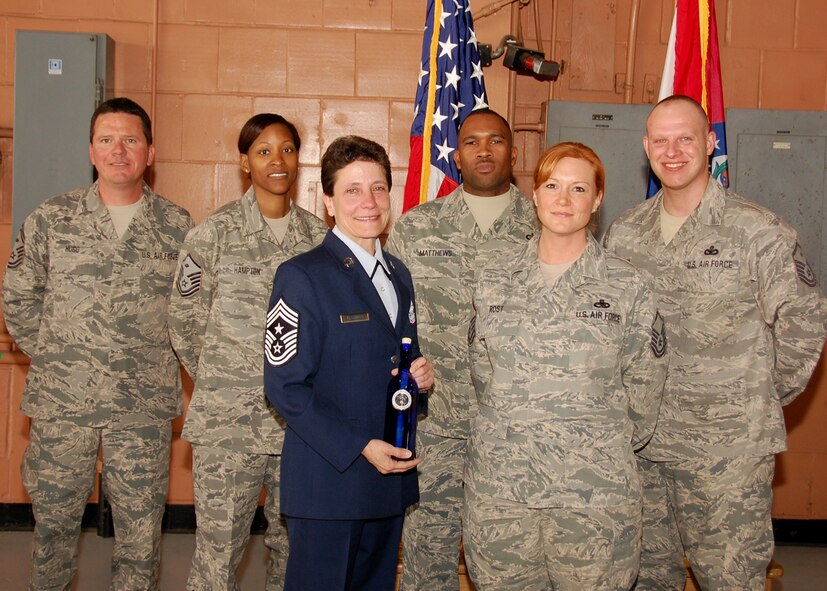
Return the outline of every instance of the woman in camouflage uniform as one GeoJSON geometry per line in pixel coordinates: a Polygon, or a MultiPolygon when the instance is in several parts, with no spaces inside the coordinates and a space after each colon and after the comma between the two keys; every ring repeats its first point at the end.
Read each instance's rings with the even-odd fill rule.
{"type": "Polygon", "coordinates": [[[193,444],[193,478],[197,523],[196,548],[187,584],[188,591],[237,591],[236,571],[250,537],[250,527],[264,484],[267,494],[264,511],[269,524],[263,540],[269,549],[266,591],[282,590],[287,556],[287,531],[279,512],[279,472],[285,423],[266,401],[263,388],[262,353],[268,301],[276,268],[284,261],[319,244],[328,230],[326,223],[291,202],[290,194],[298,174],[300,138],[295,126],[278,115],[266,113],[253,116],[241,130],[238,142],[241,171],[249,176],[252,185],[243,197],[217,210],[188,234],[179,258],[179,267],[170,310],[170,330],[173,346],[195,384],[182,436],[193,444]]]}
{"type": "Polygon", "coordinates": [[[640,548],[641,494],[633,452],[647,443],[654,429],[666,369],[664,331],[648,282],[628,263],[604,252],[587,228],[603,197],[605,171],[597,155],[583,144],[565,143],[550,148],[540,159],[535,174],[534,198],[541,227],[540,235],[521,248],[507,251],[484,270],[475,293],[476,322],[471,332],[473,373],[481,411],[473,422],[466,466],[465,549],[469,570],[478,590],[618,590],[631,588],[637,572],[640,548]]]}

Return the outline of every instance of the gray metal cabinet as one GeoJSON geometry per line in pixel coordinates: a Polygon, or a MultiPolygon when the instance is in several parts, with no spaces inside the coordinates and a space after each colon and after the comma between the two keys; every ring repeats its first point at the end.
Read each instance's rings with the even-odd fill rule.
{"type": "Polygon", "coordinates": [[[100,34],[35,31],[16,31],[14,95],[13,240],[24,218],[48,197],[90,184],[93,179],[93,169],[89,160],[89,121],[97,105],[111,97],[112,71],[114,43],[108,36],[100,34]]]}

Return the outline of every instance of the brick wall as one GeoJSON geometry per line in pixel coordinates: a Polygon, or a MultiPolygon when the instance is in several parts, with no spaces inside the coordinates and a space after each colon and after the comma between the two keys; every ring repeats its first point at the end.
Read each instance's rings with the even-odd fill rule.
{"type": "MultiPolygon", "coordinates": [[[[156,190],[190,210],[198,221],[219,205],[239,197],[245,188],[234,146],[241,124],[255,112],[276,111],[295,121],[302,135],[301,169],[296,198],[301,205],[322,215],[318,181],[320,156],[333,138],[346,133],[366,134],[389,150],[394,176],[394,215],[399,213],[408,157],[408,142],[424,20],[423,0],[162,0],[155,25],[155,2],[127,0],[4,0],[0,15],[0,129],[13,126],[14,31],[24,29],[108,33],[115,41],[115,91],[155,110],[157,158],[152,177],[156,190]],[[157,38],[157,64],[153,64],[153,43],[157,38]]],[[[557,83],[510,76],[498,61],[485,71],[490,106],[506,114],[513,84],[515,123],[538,123],[547,99],[622,102],[631,0],[540,0],[541,43],[536,42],[532,6],[517,11],[508,6],[476,22],[478,39],[496,45],[504,34],[521,30],[526,46],[541,46],[550,58],[567,63],[557,83]]],[[[748,108],[824,110],[827,106],[827,4],[821,0],[718,0],[717,7],[726,106],[748,108]]],[[[779,517],[827,519],[827,442],[819,430],[827,420],[827,378],[819,371],[809,390],[787,410],[791,449],[779,460],[774,514],[779,517]]],[[[16,410],[26,368],[13,364],[0,365],[0,502],[26,502],[18,471],[28,422],[16,410]]],[[[672,13],[673,0],[641,0],[631,102],[652,103],[656,98],[672,13]]],[[[0,137],[0,260],[7,260],[11,237],[11,140],[0,137]]],[[[174,441],[171,503],[191,503],[189,444],[174,441]]],[[[515,175],[524,192],[530,190],[532,169],[542,147],[539,133],[522,131],[515,138],[520,154],[515,175]]],[[[472,7],[478,15],[487,2],[476,0],[472,7]]]]}

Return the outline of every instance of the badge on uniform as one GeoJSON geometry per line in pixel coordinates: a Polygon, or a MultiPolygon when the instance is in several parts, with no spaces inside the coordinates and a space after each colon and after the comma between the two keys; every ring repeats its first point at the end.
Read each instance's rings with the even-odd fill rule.
{"type": "Polygon", "coordinates": [[[201,286],[202,274],[202,269],[195,261],[189,253],[182,262],[176,286],[180,295],[186,298],[191,296],[198,292],[201,286]]]}
{"type": "Polygon", "coordinates": [[[797,241],[793,253],[793,259],[798,277],[804,284],[810,287],[815,287],[817,283],[816,277],[807,260],[799,243],[797,241]]]}
{"type": "Polygon", "coordinates": [[[276,367],[283,365],[296,355],[298,343],[299,313],[287,305],[283,299],[279,299],[267,315],[267,325],[265,335],[265,356],[270,365],[276,367]]]}
{"type": "Polygon", "coordinates": [[[25,235],[22,227],[14,243],[8,263],[8,268],[13,269],[19,266],[23,261],[25,250],[25,235]]]}
{"type": "Polygon", "coordinates": [[[663,318],[658,311],[653,322],[651,329],[651,340],[650,344],[652,352],[656,358],[660,358],[666,353],[666,342],[665,323],[663,318]]]}
{"type": "Polygon", "coordinates": [[[340,314],[340,322],[343,324],[347,324],[363,322],[368,322],[370,319],[370,314],[367,312],[359,312],[361,313],[356,313],[340,314]]]}

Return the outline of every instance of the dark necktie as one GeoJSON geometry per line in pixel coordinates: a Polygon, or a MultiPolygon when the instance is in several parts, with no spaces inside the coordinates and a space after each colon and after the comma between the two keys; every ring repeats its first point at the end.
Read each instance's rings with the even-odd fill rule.
{"type": "Polygon", "coordinates": [[[384,274],[390,279],[390,275],[389,273],[382,265],[379,261],[376,261],[375,267],[374,268],[370,276],[371,281],[374,277],[378,270],[381,269],[384,274]]]}

